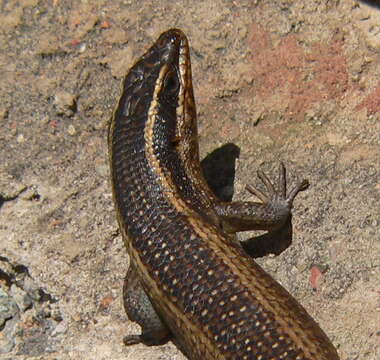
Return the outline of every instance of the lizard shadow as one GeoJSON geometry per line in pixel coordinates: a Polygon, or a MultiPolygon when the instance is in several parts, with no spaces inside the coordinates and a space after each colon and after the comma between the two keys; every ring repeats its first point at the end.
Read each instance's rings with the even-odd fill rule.
{"type": "Polygon", "coordinates": [[[361,2],[366,4],[372,7],[374,7],[378,9],[380,9],[380,1],[378,0],[361,0],[358,2],[361,2]]]}
{"type": "Polygon", "coordinates": [[[221,201],[228,202],[232,201],[234,190],[236,160],[240,157],[240,148],[234,144],[228,143],[208,154],[201,162],[201,165],[204,175],[209,186],[213,192],[221,201]]]}
{"type": "MultiPolygon", "coordinates": [[[[210,188],[219,199],[224,202],[231,202],[234,194],[234,188],[236,161],[240,155],[240,148],[232,143],[228,143],[208,154],[201,162],[201,166],[206,180],[210,188]]],[[[261,235],[251,238],[247,241],[243,241],[242,245],[248,254],[254,258],[266,256],[270,254],[278,255],[288,248],[291,244],[292,240],[292,231],[291,214],[286,223],[279,229],[265,233],[261,235]]]]}

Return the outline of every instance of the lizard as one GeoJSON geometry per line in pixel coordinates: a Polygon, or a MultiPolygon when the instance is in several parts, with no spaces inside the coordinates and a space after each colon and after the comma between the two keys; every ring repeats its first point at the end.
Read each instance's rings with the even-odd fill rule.
{"type": "Polygon", "coordinates": [[[192,82],[189,43],[183,32],[178,29],[170,29],[162,34],[130,70],[123,80],[122,93],[110,122],[108,137],[110,170],[113,195],[118,222],[130,259],[130,265],[124,285],[124,304],[128,317],[140,325],[143,333],[127,335],[124,340],[126,345],[141,343],[148,345],[162,344],[171,339],[189,359],[296,360],[339,360],[337,351],[319,325],[293,297],[255,262],[254,242],[241,243],[235,239],[235,232],[257,229],[267,230],[274,239],[291,236],[291,210],[295,196],[308,187],[308,180],[300,181],[287,193],[285,167],[280,164],[279,179],[276,185],[262,172],[257,172],[265,187],[265,193],[252,186],[247,188],[262,202],[224,202],[218,199],[209,188],[202,172],[199,157],[197,122],[192,82]]]}

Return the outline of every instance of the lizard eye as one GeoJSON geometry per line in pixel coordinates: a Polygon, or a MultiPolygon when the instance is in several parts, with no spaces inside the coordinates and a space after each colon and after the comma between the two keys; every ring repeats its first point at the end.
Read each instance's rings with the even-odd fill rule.
{"type": "Polygon", "coordinates": [[[172,96],[177,96],[179,90],[180,84],[179,78],[178,77],[175,71],[169,71],[166,75],[164,80],[163,82],[164,92],[172,96]]]}

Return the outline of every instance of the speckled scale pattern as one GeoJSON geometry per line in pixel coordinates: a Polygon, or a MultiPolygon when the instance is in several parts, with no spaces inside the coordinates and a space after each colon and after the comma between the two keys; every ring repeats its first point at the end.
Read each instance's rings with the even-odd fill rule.
{"type": "MultiPolygon", "coordinates": [[[[124,161],[124,167],[118,167],[118,176],[128,181],[119,181],[124,190],[123,201],[120,205],[125,219],[130,220],[126,224],[134,246],[140,252],[142,262],[149,268],[154,278],[166,292],[169,299],[176,299],[175,303],[181,311],[198,324],[201,329],[206,329],[215,342],[223,351],[226,357],[230,354],[231,358],[237,354],[246,355],[251,359],[253,353],[269,358],[269,354],[274,355],[273,348],[274,340],[280,336],[270,331],[270,337],[263,334],[273,326],[273,319],[239,282],[229,271],[228,267],[222,263],[220,258],[206,247],[204,241],[194,235],[185,219],[179,214],[160,196],[152,198],[151,195],[134,191],[126,184],[133,184],[141,181],[141,175],[146,172],[141,170],[142,163],[134,158],[128,157],[130,161],[124,161]],[[142,202],[143,197],[149,205],[153,202],[160,203],[160,207],[152,206],[148,209],[142,202]],[[267,340],[257,342],[256,338],[267,340]],[[150,219],[149,224],[145,219],[150,219]]],[[[290,341],[285,335],[283,345],[276,348],[279,356],[290,341]]],[[[283,359],[294,359],[295,351],[288,350],[289,357],[283,359]]],[[[138,142],[138,137],[134,137],[132,132],[128,133],[138,142]]],[[[119,141],[125,141],[127,138],[121,137],[119,141]]],[[[115,150],[119,142],[115,141],[115,150]]]]}

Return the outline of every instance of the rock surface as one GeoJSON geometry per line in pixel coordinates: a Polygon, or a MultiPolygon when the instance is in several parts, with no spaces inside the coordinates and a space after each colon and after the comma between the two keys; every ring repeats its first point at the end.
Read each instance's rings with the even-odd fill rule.
{"type": "Polygon", "coordinates": [[[0,315],[0,359],[130,359],[185,359],[172,344],[151,348],[141,345],[125,348],[121,341],[125,334],[140,331],[137,325],[129,322],[122,308],[121,291],[128,260],[118,229],[113,208],[107,161],[107,124],[118,98],[121,78],[163,30],[174,27],[182,28],[190,39],[195,91],[199,117],[199,139],[203,157],[225,144],[232,143],[240,148],[240,157],[237,162],[234,199],[249,199],[249,194],[243,189],[260,166],[274,176],[279,159],[285,162],[292,174],[310,179],[311,187],[296,199],[294,213],[294,237],[292,245],[279,256],[260,259],[260,263],[298,299],[318,321],[337,347],[342,360],[376,360],[380,358],[379,340],[380,198],[380,58],[380,9],[358,1],[221,1],[92,1],[28,0],[4,2],[0,15],[0,99],[0,296],[4,310],[0,315]]]}

